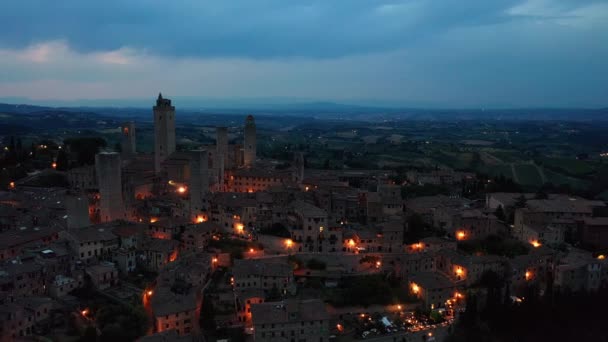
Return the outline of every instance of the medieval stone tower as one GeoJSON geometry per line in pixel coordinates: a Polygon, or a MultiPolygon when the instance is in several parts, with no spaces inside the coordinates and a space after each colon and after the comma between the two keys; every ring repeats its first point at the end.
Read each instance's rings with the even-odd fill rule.
{"type": "Polygon", "coordinates": [[[106,222],[125,218],[125,208],[122,195],[121,166],[121,161],[120,154],[113,152],[100,152],[95,157],[95,166],[99,188],[100,202],[99,206],[100,210],[100,218],[102,222],[106,222]]]}
{"type": "Polygon", "coordinates": [[[136,152],[136,145],[135,126],[134,122],[126,122],[122,124],[121,131],[121,151],[123,159],[129,159],[135,156],[136,152]]]}
{"type": "Polygon", "coordinates": [[[243,149],[244,153],[243,155],[244,167],[252,167],[256,159],[256,127],[254,118],[252,115],[248,115],[245,122],[244,133],[244,144],[243,149]]]}
{"type": "Polygon", "coordinates": [[[229,163],[228,152],[228,131],[227,127],[216,127],[216,153],[219,157],[220,154],[224,159],[225,167],[230,168],[234,166],[229,163]]]}
{"type": "Polygon", "coordinates": [[[195,150],[190,152],[190,167],[191,171],[189,188],[190,186],[190,209],[191,217],[194,218],[200,213],[203,208],[203,200],[209,190],[209,154],[207,150],[195,150]]]}
{"type": "Polygon", "coordinates": [[[164,99],[160,93],[155,104],[157,105],[153,107],[154,116],[155,138],[155,172],[160,173],[160,167],[162,162],[175,151],[175,107],[171,105],[171,99],[164,99]]]}

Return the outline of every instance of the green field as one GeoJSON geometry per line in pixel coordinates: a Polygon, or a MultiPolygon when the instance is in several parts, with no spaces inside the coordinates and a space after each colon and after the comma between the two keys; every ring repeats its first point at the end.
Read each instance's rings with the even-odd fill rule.
{"type": "Polygon", "coordinates": [[[592,164],[586,161],[574,159],[562,158],[542,158],[541,162],[548,167],[554,169],[558,169],[562,170],[571,175],[585,175],[593,172],[594,168],[592,164]]]}
{"type": "Polygon", "coordinates": [[[589,182],[576,178],[560,174],[555,172],[551,170],[545,169],[544,172],[547,178],[547,182],[551,183],[555,185],[568,185],[576,189],[584,189],[589,186],[589,182]]]}
{"type": "Polygon", "coordinates": [[[509,163],[522,161],[521,160],[521,154],[517,152],[500,150],[495,150],[493,151],[488,151],[488,153],[501,160],[505,163],[509,163]]]}
{"type": "Polygon", "coordinates": [[[465,169],[470,168],[473,160],[473,153],[465,152],[461,153],[455,152],[439,151],[434,154],[434,158],[443,164],[455,169],[465,169]]]}
{"type": "Polygon", "coordinates": [[[528,185],[539,186],[543,184],[541,176],[538,171],[537,166],[530,164],[520,164],[515,166],[515,171],[517,174],[516,178],[520,184],[524,185],[528,185]]]}
{"type": "Polygon", "coordinates": [[[512,169],[510,165],[508,164],[503,164],[499,165],[487,165],[483,167],[478,170],[492,177],[498,177],[503,176],[507,178],[513,179],[512,169]]]}

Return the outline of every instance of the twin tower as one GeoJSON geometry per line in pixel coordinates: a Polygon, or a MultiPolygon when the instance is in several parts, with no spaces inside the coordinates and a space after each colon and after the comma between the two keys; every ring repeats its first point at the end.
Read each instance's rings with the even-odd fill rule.
{"type": "MultiPolygon", "coordinates": [[[[175,108],[171,103],[171,99],[166,99],[159,93],[156,104],[153,108],[154,117],[155,143],[155,150],[154,167],[157,174],[161,171],[162,162],[174,153],[176,148],[175,125],[175,108]]],[[[250,115],[246,118],[244,130],[244,142],[242,158],[242,163],[237,162],[236,164],[249,168],[254,165],[256,158],[256,127],[254,117],[250,115]]],[[[228,155],[228,133],[226,127],[218,127],[217,131],[216,148],[216,153],[225,157],[228,155]]]]}
{"type": "MultiPolygon", "coordinates": [[[[100,195],[100,217],[103,222],[125,218],[125,209],[123,200],[121,171],[122,159],[132,159],[137,155],[135,129],[134,123],[130,122],[124,124],[121,129],[122,136],[121,143],[121,154],[114,152],[102,152],[96,155],[95,165],[100,195]]],[[[153,108],[154,118],[154,172],[160,175],[162,163],[174,153],[176,149],[175,122],[175,107],[171,105],[171,100],[163,98],[160,93],[153,108]]],[[[256,128],[253,116],[249,115],[246,119],[244,130],[244,142],[241,154],[239,145],[228,145],[228,130],[224,127],[217,127],[217,138],[214,155],[219,160],[230,160],[229,167],[252,167],[256,159],[256,128]],[[226,158],[229,154],[232,158],[226,158]]],[[[198,162],[193,159],[193,166],[200,173],[208,169],[208,165],[200,158],[198,162]]],[[[222,175],[218,175],[218,179],[223,179],[223,166],[219,170],[222,175]]],[[[206,188],[202,178],[201,189],[206,188]]]]}

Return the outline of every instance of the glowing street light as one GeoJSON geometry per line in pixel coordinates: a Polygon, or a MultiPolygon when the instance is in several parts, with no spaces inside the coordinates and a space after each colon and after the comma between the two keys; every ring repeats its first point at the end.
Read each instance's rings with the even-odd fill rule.
{"type": "Polygon", "coordinates": [[[196,217],[195,222],[198,223],[202,223],[206,221],[205,217],[200,215],[196,217]]]}
{"type": "Polygon", "coordinates": [[[538,248],[543,245],[537,240],[533,240],[529,242],[531,243],[533,247],[538,248]]]}
{"type": "Polygon", "coordinates": [[[412,292],[416,294],[418,294],[420,291],[420,289],[418,285],[414,283],[412,283],[411,288],[412,292]]]}
{"type": "Polygon", "coordinates": [[[153,291],[152,290],[148,290],[146,293],[148,297],[152,296],[153,295],[153,291]]]}
{"type": "Polygon", "coordinates": [[[184,186],[180,186],[181,187],[178,187],[177,191],[179,192],[177,193],[184,194],[187,190],[188,189],[184,186]]]}
{"type": "Polygon", "coordinates": [[[52,168],[55,169],[57,168],[57,163],[55,162],[54,161],[51,165],[52,168]]]}
{"type": "Polygon", "coordinates": [[[456,234],[457,240],[465,240],[466,236],[466,233],[463,231],[458,231],[456,234]]]}
{"type": "Polygon", "coordinates": [[[597,257],[598,260],[603,260],[607,257],[603,254],[599,255],[597,257]]]}
{"type": "Polygon", "coordinates": [[[15,189],[15,182],[13,181],[12,180],[9,184],[9,189],[15,189]]]}
{"type": "Polygon", "coordinates": [[[153,217],[151,218],[150,219],[150,223],[154,223],[158,221],[158,218],[154,217],[153,217]]]}
{"type": "Polygon", "coordinates": [[[532,277],[532,272],[528,271],[526,271],[525,274],[525,278],[526,280],[530,280],[532,277]]]}
{"type": "Polygon", "coordinates": [[[293,240],[291,239],[287,239],[285,243],[286,243],[287,248],[291,248],[293,245],[293,240]]]}
{"type": "Polygon", "coordinates": [[[86,317],[88,315],[89,311],[88,309],[85,309],[81,311],[81,315],[84,317],[86,317]]]}

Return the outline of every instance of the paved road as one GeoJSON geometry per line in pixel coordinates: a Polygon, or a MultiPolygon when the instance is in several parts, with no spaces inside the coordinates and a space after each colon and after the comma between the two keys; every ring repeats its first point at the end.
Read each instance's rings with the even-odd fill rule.
{"type": "Polygon", "coordinates": [[[448,335],[448,327],[439,327],[427,330],[415,332],[404,332],[393,334],[369,337],[365,339],[356,338],[352,335],[344,336],[338,336],[337,341],[340,342],[352,341],[371,342],[421,342],[426,341],[425,336],[428,337],[430,331],[436,342],[441,342],[445,340],[448,335]]]}

